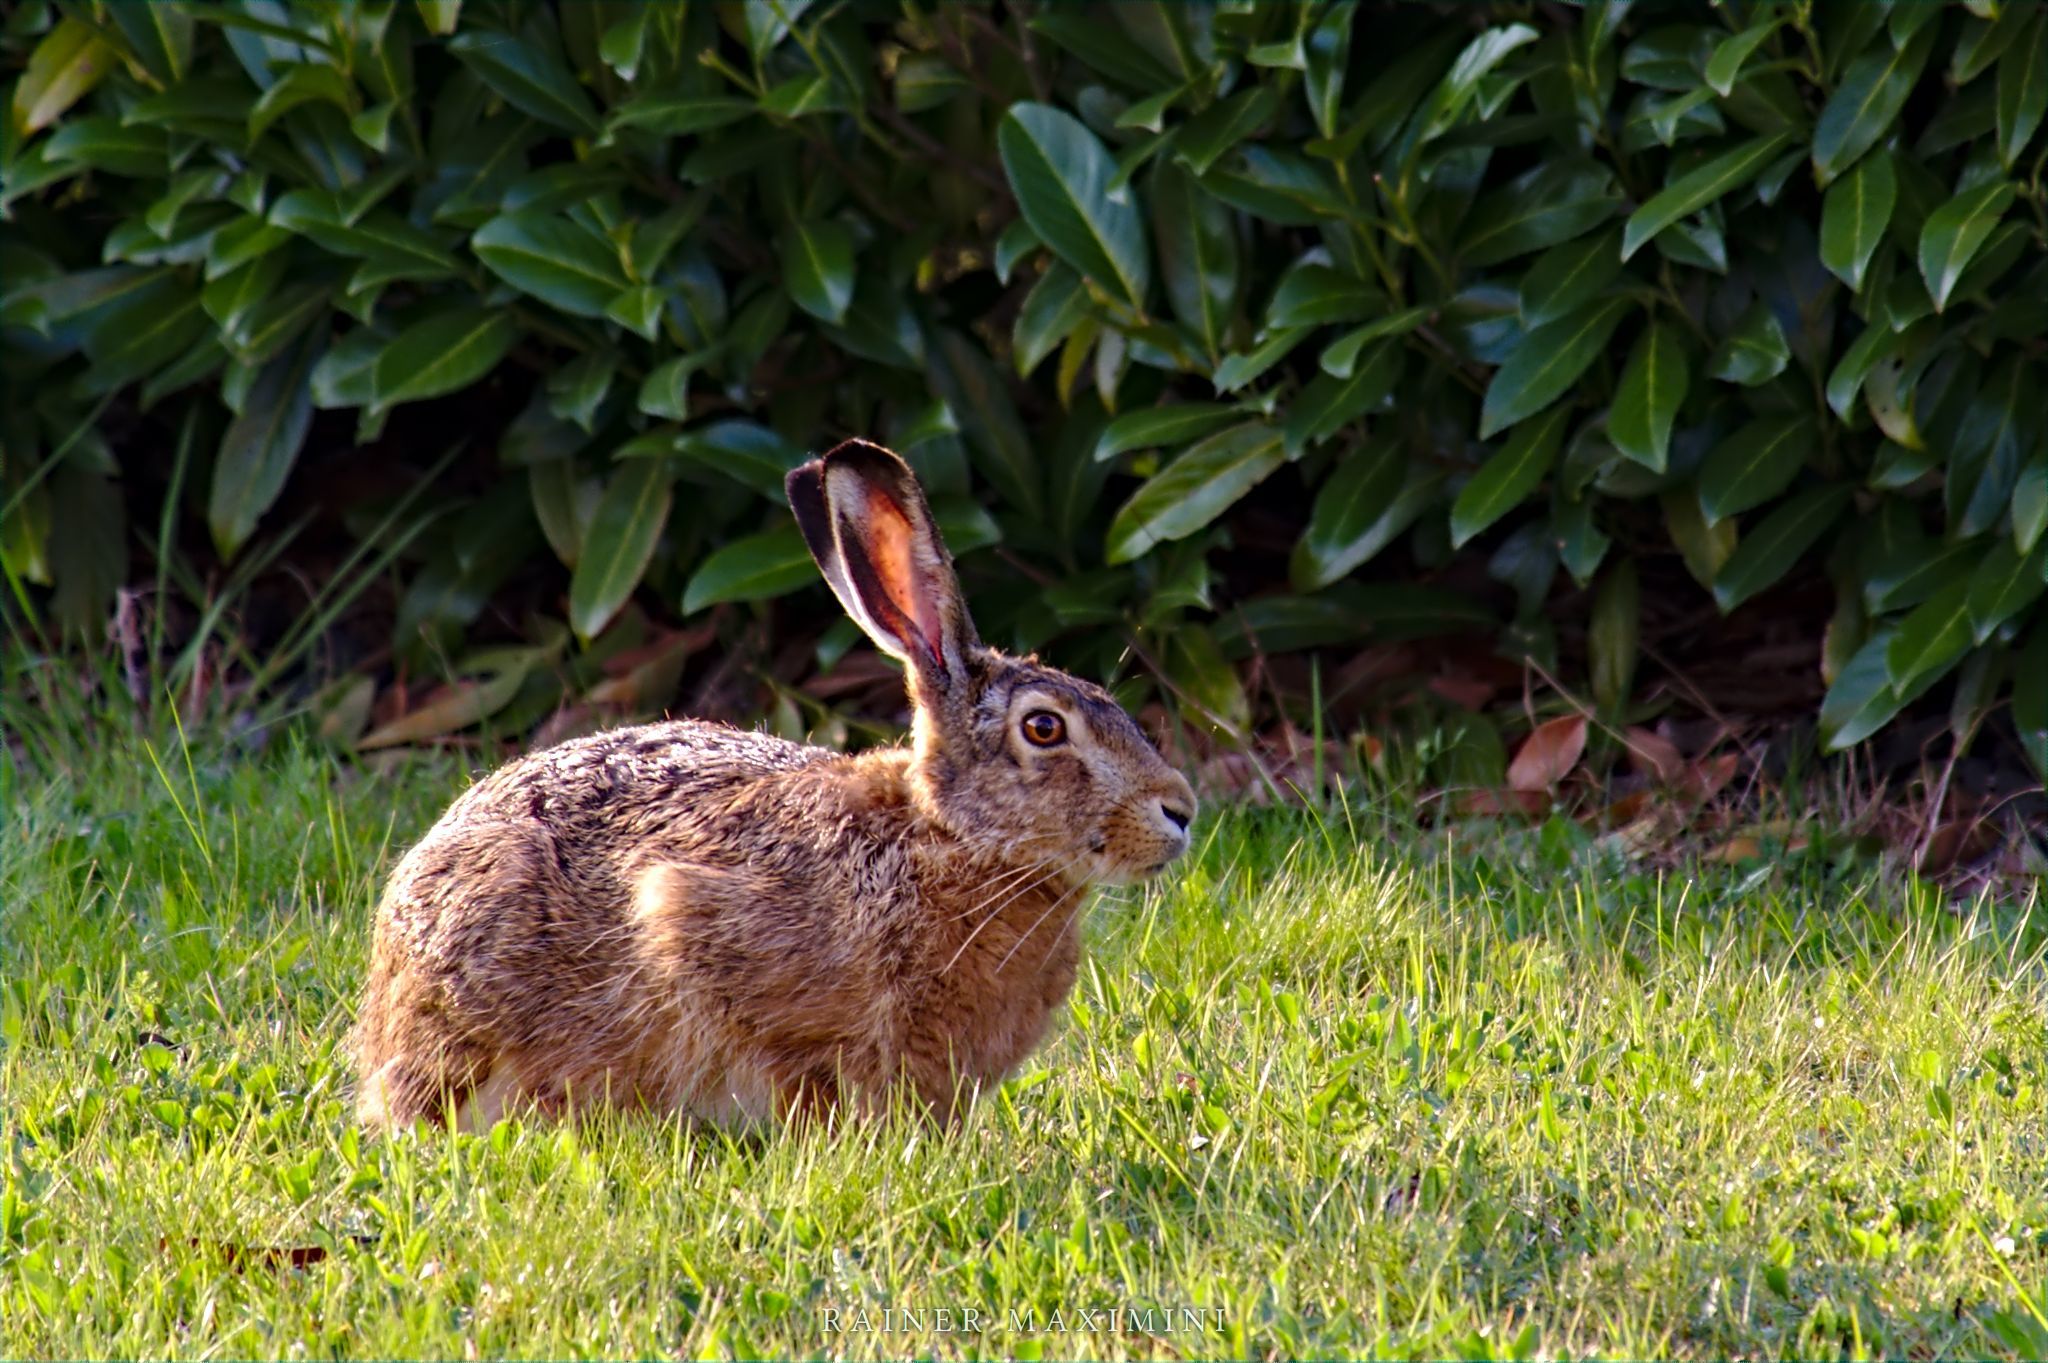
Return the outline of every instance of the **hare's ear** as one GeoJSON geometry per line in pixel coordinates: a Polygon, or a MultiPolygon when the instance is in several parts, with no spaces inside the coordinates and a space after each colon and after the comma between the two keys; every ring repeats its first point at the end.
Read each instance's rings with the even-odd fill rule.
{"type": "Polygon", "coordinates": [[[949,557],[912,471],[897,455],[867,442],[853,439],[789,473],[785,484],[801,531],[828,584],[852,618],[878,645],[939,686],[965,678],[965,658],[977,642],[949,557]]]}

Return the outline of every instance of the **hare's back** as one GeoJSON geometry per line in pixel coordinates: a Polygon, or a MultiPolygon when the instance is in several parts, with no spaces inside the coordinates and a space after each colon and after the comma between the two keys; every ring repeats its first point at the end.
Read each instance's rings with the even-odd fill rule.
{"type": "Polygon", "coordinates": [[[704,800],[721,798],[754,781],[832,758],[829,751],[718,723],[695,720],[677,720],[604,731],[538,751],[498,770],[467,792],[448,812],[447,821],[529,822],[572,837],[580,830],[603,830],[608,842],[654,835],[684,819],[704,800]]]}

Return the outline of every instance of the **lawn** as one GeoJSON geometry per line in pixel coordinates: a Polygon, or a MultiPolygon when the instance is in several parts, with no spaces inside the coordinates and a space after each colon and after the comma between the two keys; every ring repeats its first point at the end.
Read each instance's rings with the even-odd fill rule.
{"type": "Polygon", "coordinates": [[[459,761],[423,760],[372,771],[288,747],[236,759],[118,741],[57,777],[0,764],[0,1063],[7,1155],[0,1201],[0,1354],[11,1356],[945,1355],[1086,1356],[2041,1354],[2048,1243],[2048,993],[2039,902],[1954,903],[1829,846],[1690,877],[1639,871],[1570,825],[1416,831],[1361,806],[1320,815],[1205,814],[1195,855],[1163,885],[1105,899],[1090,919],[1092,956],[1054,1040],[950,1133],[909,1120],[739,1142],[645,1118],[370,1140],[349,1125],[345,1041],[380,876],[466,778],[459,761]]]}

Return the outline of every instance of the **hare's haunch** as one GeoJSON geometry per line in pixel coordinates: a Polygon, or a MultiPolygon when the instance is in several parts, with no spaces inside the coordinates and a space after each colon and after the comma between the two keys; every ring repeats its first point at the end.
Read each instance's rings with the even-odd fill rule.
{"type": "Polygon", "coordinates": [[[724,1122],[769,1121],[842,1103],[873,1111],[902,1083],[942,1115],[972,1086],[1002,1077],[1036,1045],[1076,976],[1080,912],[1089,885],[1147,877],[1183,852],[1195,803],[1189,786],[1102,688],[979,642],[921,491],[907,465],[886,450],[855,440],[790,473],[787,490],[800,527],[827,581],[855,622],[906,667],[915,725],[910,745],[848,756],[707,722],[679,721],[615,730],[539,752],[502,768],[466,792],[399,864],[378,908],[370,972],[356,1032],[360,1116],[375,1125],[454,1116],[476,1126],[507,1110],[610,1102],[724,1122]]]}

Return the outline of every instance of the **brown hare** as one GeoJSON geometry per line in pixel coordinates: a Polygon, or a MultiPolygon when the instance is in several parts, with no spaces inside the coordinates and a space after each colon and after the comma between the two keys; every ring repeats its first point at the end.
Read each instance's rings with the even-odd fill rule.
{"type": "Polygon", "coordinates": [[[690,719],[618,729],[534,753],[495,772],[461,796],[396,869],[377,912],[371,968],[355,1036],[361,1119],[376,1126],[449,1116],[475,1127],[517,1108],[552,1113],[589,1103],[642,1107],[721,1124],[752,1124],[846,1107],[873,1113],[903,1086],[943,1119],[972,1087],[1000,1079],[1038,1043],[1077,975],[1079,914],[1090,884],[1131,881],[1158,872],[1187,848],[1192,789],[1102,688],[979,642],[946,552],[910,467],[888,450],[853,440],[791,472],[786,486],[799,526],[827,582],[857,624],[905,666],[915,721],[910,745],[849,755],[690,719]]]}

